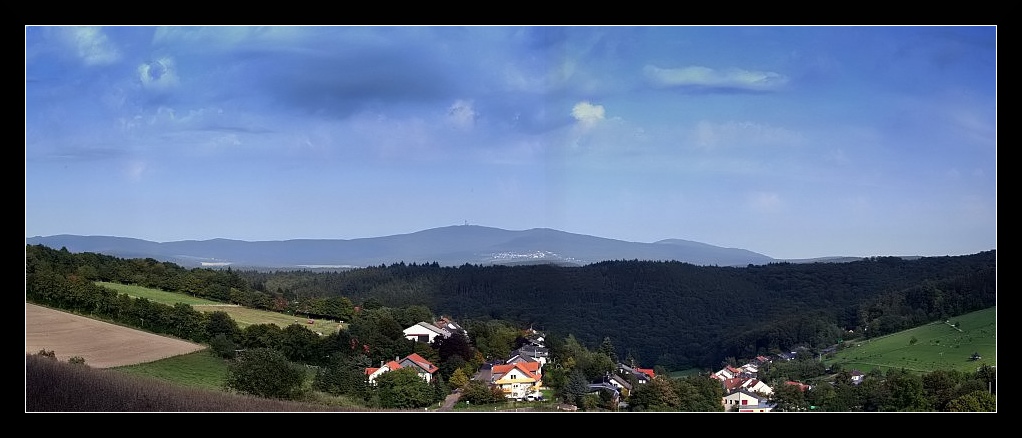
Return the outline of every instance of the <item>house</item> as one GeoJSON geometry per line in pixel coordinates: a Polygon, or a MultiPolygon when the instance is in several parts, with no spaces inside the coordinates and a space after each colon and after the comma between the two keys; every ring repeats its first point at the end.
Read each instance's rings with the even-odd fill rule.
{"type": "Polygon", "coordinates": [[[611,374],[607,379],[607,383],[608,383],[616,387],[621,394],[628,395],[632,389],[632,384],[625,378],[617,374],[611,374]]]}
{"type": "Polygon", "coordinates": [[[545,358],[541,361],[531,356],[523,354],[514,354],[504,363],[508,364],[523,363],[534,363],[538,365],[530,365],[530,367],[534,366],[537,370],[537,373],[541,375],[542,373],[542,369],[545,364],[545,358]]]}
{"type": "Polygon", "coordinates": [[[619,362],[618,367],[618,372],[626,376],[630,375],[635,377],[639,384],[643,384],[647,383],[655,377],[655,373],[653,369],[645,368],[631,367],[619,362]]]}
{"type": "Polygon", "coordinates": [[[468,332],[462,327],[458,324],[454,322],[450,317],[442,316],[433,323],[433,325],[446,331],[452,334],[455,333],[460,333],[465,336],[466,339],[469,339],[468,332]]]}
{"type": "Polygon", "coordinates": [[[771,387],[765,383],[755,378],[747,378],[740,386],[753,392],[766,395],[770,395],[773,392],[771,387]]]}
{"type": "Polygon", "coordinates": [[[851,382],[856,385],[861,384],[864,378],[865,378],[865,374],[861,371],[856,369],[852,369],[850,373],[851,378],[851,382]]]}
{"type": "Polygon", "coordinates": [[[374,367],[366,368],[365,371],[370,384],[375,386],[375,379],[381,375],[387,372],[407,367],[411,367],[415,369],[417,373],[425,382],[430,383],[433,377],[439,368],[417,354],[413,353],[404,358],[382,363],[380,367],[374,367]]]}
{"type": "Polygon", "coordinates": [[[541,347],[545,346],[545,334],[534,329],[530,327],[530,328],[525,331],[524,336],[529,342],[532,345],[541,347]]]}
{"type": "Polygon", "coordinates": [[[722,380],[718,377],[710,376],[722,381],[723,390],[728,393],[741,389],[760,394],[769,395],[773,392],[771,387],[763,382],[755,378],[744,376],[740,376],[722,380]]]}
{"type": "Polygon", "coordinates": [[[617,386],[609,383],[593,383],[588,385],[588,389],[587,394],[599,394],[605,391],[610,393],[612,397],[610,397],[612,405],[617,406],[621,400],[621,394],[617,386]]]}
{"type": "Polygon", "coordinates": [[[439,336],[446,338],[450,337],[453,334],[448,330],[427,322],[420,322],[403,330],[404,336],[407,339],[419,342],[431,343],[439,336]]]}
{"type": "Polygon", "coordinates": [[[797,352],[795,351],[789,351],[791,352],[787,352],[779,353],[778,356],[781,360],[788,361],[795,359],[797,356],[797,352]]]}
{"type": "Polygon", "coordinates": [[[512,352],[512,355],[517,354],[522,354],[530,356],[536,359],[545,364],[550,356],[549,349],[541,346],[535,345],[523,345],[522,347],[512,352]]]}
{"type": "Polygon", "coordinates": [[[716,378],[723,381],[739,377],[742,373],[742,370],[729,365],[728,365],[723,368],[712,375],[712,377],[716,378]]]}
{"type": "Polygon", "coordinates": [[[801,392],[804,392],[811,389],[811,385],[810,385],[795,381],[786,381],[784,384],[798,387],[801,392]]]}
{"type": "Polygon", "coordinates": [[[516,362],[516,363],[500,365],[492,365],[490,372],[490,383],[500,388],[504,393],[506,398],[521,400],[525,398],[527,394],[538,392],[542,387],[542,378],[539,372],[540,362],[516,362]]]}
{"type": "Polygon", "coordinates": [[[768,399],[744,388],[739,388],[729,393],[721,399],[724,407],[725,411],[750,412],[770,412],[774,406],[768,399]]]}

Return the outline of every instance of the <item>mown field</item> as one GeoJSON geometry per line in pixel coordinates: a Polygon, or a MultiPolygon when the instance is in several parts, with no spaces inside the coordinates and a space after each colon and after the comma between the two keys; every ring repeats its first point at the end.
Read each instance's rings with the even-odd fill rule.
{"type": "Polygon", "coordinates": [[[844,370],[856,369],[865,372],[877,368],[882,369],[901,368],[922,373],[940,369],[972,372],[982,365],[996,366],[996,306],[942,321],[932,323],[886,336],[867,340],[861,339],[846,343],[847,347],[826,360],[827,364],[840,363],[844,370]],[[970,360],[973,353],[978,353],[982,359],[970,360]]]}
{"type": "Polygon", "coordinates": [[[337,332],[346,325],[337,321],[326,319],[311,319],[312,323],[309,323],[310,319],[295,315],[248,308],[195,297],[185,294],[165,291],[138,286],[106,282],[97,282],[97,284],[114,290],[118,293],[126,294],[132,297],[143,297],[151,301],[169,305],[180,303],[191,305],[195,310],[202,312],[224,311],[243,329],[249,325],[270,323],[283,328],[293,324],[300,324],[313,331],[324,335],[337,332]]]}

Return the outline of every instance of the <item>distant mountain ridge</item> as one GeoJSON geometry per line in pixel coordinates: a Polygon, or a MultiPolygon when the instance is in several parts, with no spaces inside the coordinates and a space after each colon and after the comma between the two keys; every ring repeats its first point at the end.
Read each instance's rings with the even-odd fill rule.
{"type": "MultiPolygon", "coordinates": [[[[632,242],[572,233],[545,228],[517,231],[474,225],[455,225],[424,230],[407,234],[351,239],[298,239],[278,241],[244,241],[224,239],[174,241],[161,243],[132,238],[103,236],[59,235],[27,238],[25,243],[59,249],[64,248],[73,253],[90,252],[125,258],[149,258],[174,263],[184,267],[221,266],[264,268],[338,268],[386,265],[403,262],[423,264],[435,262],[444,266],[540,263],[567,265],[583,265],[610,260],[678,261],[703,266],[745,266],[796,260],[780,260],[743,249],[719,247],[703,243],[678,239],[667,239],[651,243],[632,242]]],[[[859,259],[834,257],[829,259],[848,261],[859,259]]]]}

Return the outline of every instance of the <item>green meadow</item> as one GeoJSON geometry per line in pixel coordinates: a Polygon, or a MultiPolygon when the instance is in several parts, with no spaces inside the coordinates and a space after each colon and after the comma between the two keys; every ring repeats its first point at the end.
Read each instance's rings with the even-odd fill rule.
{"type": "Polygon", "coordinates": [[[312,319],[311,325],[308,318],[282,313],[225,304],[220,302],[191,296],[186,294],[166,291],[138,286],[107,282],[95,282],[100,285],[135,298],[145,298],[150,301],[173,306],[178,303],[188,304],[198,311],[205,312],[221,311],[227,314],[236,322],[239,328],[243,329],[249,325],[262,324],[273,324],[283,328],[293,324],[299,324],[324,335],[337,332],[341,327],[346,325],[327,319],[312,319]]]}
{"type": "Polygon", "coordinates": [[[120,294],[126,294],[134,298],[145,298],[150,301],[156,302],[173,306],[175,304],[182,303],[194,306],[199,305],[219,305],[223,303],[211,300],[195,297],[185,294],[165,291],[134,285],[128,285],[117,283],[97,281],[96,284],[113,290],[120,294]]]}
{"type": "Polygon", "coordinates": [[[845,342],[845,347],[824,360],[829,364],[840,364],[843,370],[855,369],[865,372],[878,368],[885,371],[893,368],[925,373],[940,369],[973,372],[982,365],[996,366],[996,306],[986,309],[935,322],[886,336],[870,339],[858,339],[845,342]],[[981,358],[973,361],[972,356],[977,353],[981,358]]]}
{"type": "Polygon", "coordinates": [[[148,363],[125,366],[114,368],[127,374],[158,379],[189,387],[212,390],[221,390],[227,371],[227,362],[223,359],[216,357],[207,349],[188,354],[176,356],[148,363]]]}

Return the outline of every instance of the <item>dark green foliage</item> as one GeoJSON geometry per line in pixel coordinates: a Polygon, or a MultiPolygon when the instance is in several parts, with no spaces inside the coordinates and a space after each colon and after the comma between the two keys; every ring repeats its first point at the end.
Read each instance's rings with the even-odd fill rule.
{"type": "Polygon", "coordinates": [[[301,324],[291,324],[283,329],[280,347],[280,351],[290,360],[294,362],[315,364],[322,363],[324,358],[324,353],[319,348],[321,340],[319,335],[301,324]]]}
{"type": "Polygon", "coordinates": [[[463,389],[462,394],[459,401],[467,402],[471,404],[478,405],[497,403],[507,401],[499,389],[495,390],[486,383],[478,380],[470,380],[463,389]]]}
{"type": "Polygon", "coordinates": [[[681,401],[672,383],[669,378],[659,377],[653,379],[647,383],[634,387],[628,400],[629,410],[639,412],[648,412],[679,411],[681,405],[681,401]]]}
{"type": "Polygon", "coordinates": [[[368,400],[370,395],[370,388],[365,370],[371,363],[366,356],[359,354],[352,355],[337,353],[332,358],[329,364],[319,368],[313,381],[313,389],[335,395],[345,395],[355,399],[368,400]]]}
{"type": "Polygon", "coordinates": [[[953,400],[948,403],[947,412],[996,412],[996,398],[992,395],[985,391],[977,390],[959,397],[953,400]]]}
{"type": "Polygon", "coordinates": [[[225,387],[244,393],[262,397],[293,400],[300,396],[306,376],[306,372],[303,366],[292,363],[280,351],[262,348],[247,350],[233,362],[229,364],[225,387]]]}
{"type": "Polygon", "coordinates": [[[380,407],[390,409],[403,409],[422,408],[432,405],[436,400],[436,389],[420,377],[414,368],[406,367],[384,373],[375,379],[379,399],[380,407]]]}
{"type": "Polygon", "coordinates": [[[583,402],[583,398],[589,391],[588,385],[590,380],[586,378],[585,374],[580,370],[576,370],[571,372],[568,376],[567,382],[561,390],[561,399],[566,403],[582,407],[583,402]]]}
{"type": "Polygon", "coordinates": [[[210,351],[217,356],[226,359],[234,359],[237,355],[238,345],[228,338],[228,336],[222,333],[217,333],[209,342],[210,351]]]}
{"type": "Polygon", "coordinates": [[[204,328],[205,340],[213,339],[219,334],[223,335],[232,342],[240,342],[242,339],[242,333],[236,322],[226,313],[222,311],[215,311],[208,314],[206,319],[204,328]]]}

